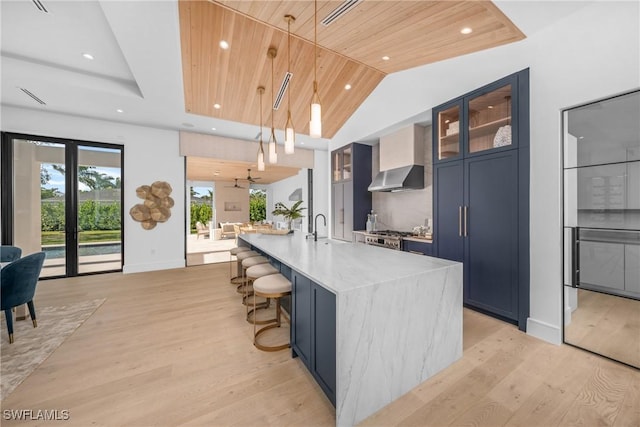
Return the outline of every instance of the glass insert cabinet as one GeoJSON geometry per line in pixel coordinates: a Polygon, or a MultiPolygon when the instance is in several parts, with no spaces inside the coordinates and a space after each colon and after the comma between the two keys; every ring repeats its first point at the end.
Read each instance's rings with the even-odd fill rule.
{"type": "Polygon", "coordinates": [[[332,182],[338,182],[346,180],[350,180],[352,177],[352,150],[351,146],[347,146],[347,147],[337,150],[332,153],[332,182]]]}
{"type": "Polygon", "coordinates": [[[437,149],[435,161],[442,161],[453,160],[475,154],[482,154],[492,150],[511,146],[517,144],[515,126],[518,124],[511,121],[518,109],[518,98],[517,81],[515,76],[509,76],[489,86],[439,107],[436,112],[437,120],[435,140],[437,145],[437,149]]]}

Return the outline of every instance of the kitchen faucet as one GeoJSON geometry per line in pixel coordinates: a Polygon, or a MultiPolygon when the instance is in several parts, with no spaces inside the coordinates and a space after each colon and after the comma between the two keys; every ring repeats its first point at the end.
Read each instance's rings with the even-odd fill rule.
{"type": "Polygon", "coordinates": [[[314,219],[314,230],[313,234],[314,238],[314,242],[317,242],[317,219],[319,216],[323,217],[324,225],[326,226],[327,224],[325,215],[321,214],[317,214],[314,219]]]}

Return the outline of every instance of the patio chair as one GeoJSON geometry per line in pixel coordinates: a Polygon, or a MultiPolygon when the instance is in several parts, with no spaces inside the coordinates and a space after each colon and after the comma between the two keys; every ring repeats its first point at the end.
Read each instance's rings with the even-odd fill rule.
{"type": "Polygon", "coordinates": [[[204,225],[200,222],[198,222],[200,221],[196,222],[197,238],[198,240],[200,236],[200,235],[204,235],[205,237],[210,236],[210,233],[209,228],[204,225]]]}

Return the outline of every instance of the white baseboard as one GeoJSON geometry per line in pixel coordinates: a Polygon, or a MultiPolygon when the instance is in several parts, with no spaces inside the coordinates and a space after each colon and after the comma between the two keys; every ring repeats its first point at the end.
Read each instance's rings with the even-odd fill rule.
{"type": "Polygon", "coordinates": [[[184,268],[186,264],[185,259],[180,260],[159,262],[155,263],[139,264],[129,264],[123,266],[123,274],[135,273],[153,271],[171,269],[180,268],[184,268]]]}
{"type": "Polygon", "coordinates": [[[535,337],[555,345],[560,345],[562,342],[562,331],[558,326],[554,325],[538,320],[531,318],[527,318],[527,334],[535,337]]]}

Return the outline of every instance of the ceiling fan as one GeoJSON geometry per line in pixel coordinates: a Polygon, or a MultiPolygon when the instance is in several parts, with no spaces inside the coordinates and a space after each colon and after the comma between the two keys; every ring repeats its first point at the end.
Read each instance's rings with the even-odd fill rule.
{"type": "Polygon", "coordinates": [[[247,169],[248,171],[248,175],[246,179],[248,181],[251,183],[254,183],[257,182],[255,181],[263,178],[258,177],[255,178],[251,177],[251,169],[247,169]]]}
{"type": "Polygon", "coordinates": [[[235,180],[235,184],[232,186],[226,186],[226,188],[232,188],[243,189],[246,188],[238,185],[238,180],[240,179],[236,178],[235,180]]]}

